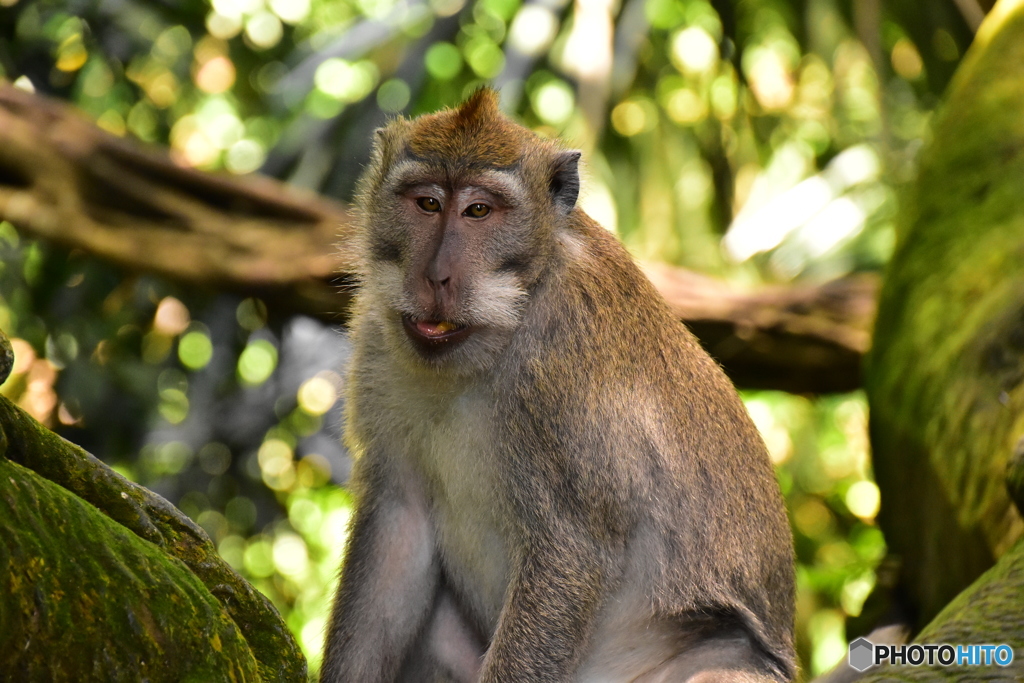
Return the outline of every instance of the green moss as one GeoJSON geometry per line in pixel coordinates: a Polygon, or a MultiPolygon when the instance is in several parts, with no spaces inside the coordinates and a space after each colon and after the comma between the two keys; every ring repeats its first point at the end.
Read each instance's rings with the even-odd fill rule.
{"type": "MultiPolygon", "coordinates": [[[[931,644],[1010,644],[1018,655],[1024,647],[1024,615],[1020,607],[1020,597],[1024,592],[1024,542],[1020,542],[1004,555],[998,563],[952,601],[916,638],[916,642],[931,644]]],[[[963,680],[1024,680],[1024,659],[1017,656],[1009,667],[996,667],[886,666],[869,672],[869,676],[858,680],[862,683],[896,680],[904,681],[963,680]]]]}
{"type": "Polygon", "coordinates": [[[0,623],[4,624],[0,653],[6,675],[20,681],[140,680],[259,681],[256,661],[237,626],[200,581],[182,562],[170,557],[60,487],[7,459],[0,460],[0,548],[0,623]]]}
{"type": "Polygon", "coordinates": [[[162,498],[124,479],[94,457],[52,433],[4,398],[0,397],[0,545],[0,582],[4,582],[0,602],[0,662],[20,680],[88,680],[305,681],[307,669],[299,648],[272,604],[221,560],[204,531],[162,498]]]}
{"type": "Polygon", "coordinates": [[[975,579],[1021,535],[1022,523],[1006,492],[1004,476],[1007,460],[1024,429],[1024,146],[1024,3],[1002,2],[1003,10],[965,60],[935,124],[933,141],[921,158],[920,175],[901,207],[899,244],[883,286],[874,342],[866,370],[875,472],[882,494],[880,521],[892,550],[903,560],[901,585],[921,623],[926,623],[952,598],[975,579]]]}

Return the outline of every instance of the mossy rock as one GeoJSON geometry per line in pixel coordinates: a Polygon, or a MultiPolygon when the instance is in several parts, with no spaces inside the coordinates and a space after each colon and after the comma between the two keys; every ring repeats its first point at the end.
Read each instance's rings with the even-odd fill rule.
{"type": "Polygon", "coordinates": [[[306,681],[306,663],[295,641],[272,604],[220,559],[205,532],[165,500],[123,478],[91,455],[55,435],[6,399],[0,396],[0,681],[306,681]]]}
{"type": "Polygon", "coordinates": [[[257,663],[239,629],[197,577],[180,561],[165,555],[157,546],[143,540],[63,488],[6,459],[0,461],[0,517],[5,521],[0,531],[0,621],[4,626],[0,641],[0,660],[8,680],[27,681],[127,680],[224,681],[259,681],[257,663]]]}
{"type": "Polygon", "coordinates": [[[970,667],[966,666],[895,666],[887,665],[869,671],[858,683],[893,681],[911,681],[1024,680],[1024,610],[1021,605],[1024,594],[1024,541],[1017,543],[998,563],[958,596],[916,637],[915,641],[924,644],[1008,644],[1015,650],[1014,662],[1005,667],[995,665],[970,667]]]}
{"type": "Polygon", "coordinates": [[[1017,541],[1024,527],[1003,483],[1007,464],[1024,431],[1024,114],[1024,0],[1000,0],[985,22],[959,70],[935,119],[933,140],[922,155],[918,178],[901,203],[898,245],[883,285],[873,346],[864,378],[871,409],[871,437],[875,475],[883,495],[879,519],[891,551],[901,560],[900,590],[917,626],[930,622],[947,603],[974,581],[1017,541]]]}

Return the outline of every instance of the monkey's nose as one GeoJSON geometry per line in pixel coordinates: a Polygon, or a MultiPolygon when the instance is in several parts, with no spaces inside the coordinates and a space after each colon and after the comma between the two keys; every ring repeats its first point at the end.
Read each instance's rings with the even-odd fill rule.
{"type": "Polygon", "coordinates": [[[428,275],[427,280],[430,285],[434,290],[443,289],[447,288],[449,286],[451,278],[450,277],[444,277],[440,279],[435,278],[428,275]]]}

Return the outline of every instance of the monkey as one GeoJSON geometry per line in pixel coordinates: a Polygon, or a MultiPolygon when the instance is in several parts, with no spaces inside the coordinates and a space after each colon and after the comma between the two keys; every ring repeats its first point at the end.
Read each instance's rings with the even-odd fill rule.
{"type": "Polygon", "coordinates": [[[358,186],[356,241],[359,283],[349,328],[353,351],[346,381],[346,443],[355,457],[351,484],[355,501],[320,671],[322,683],[430,683],[782,681],[796,675],[793,645],[794,588],[792,536],[770,458],[734,387],[641,272],[620,242],[578,207],[580,153],[534,133],[500,113],[497,93],[484,87],[458,107],[412,119],[396,118],[377,132],[371,160],[358,186]]]}

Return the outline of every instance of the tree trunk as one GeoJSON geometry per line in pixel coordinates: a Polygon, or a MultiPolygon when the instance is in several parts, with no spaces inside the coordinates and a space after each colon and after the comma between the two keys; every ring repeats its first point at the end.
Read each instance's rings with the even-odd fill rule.
{"type": "Polygon", "coordinates": [[[1017,541],[1024,526],[1003,485],[1008,458],[1024,444],[1024,118],[1024,1],[1001,0],[983,26],[955,78],[935,122],[933,141],[923,154],[918,179],[901,207],[898,247],[883,285],[877,327],[866,373],[875,475],[883,495],[879,520],[891,551],[902,560],[900,588],[917,626],[925,624],[1017,541]]]}

